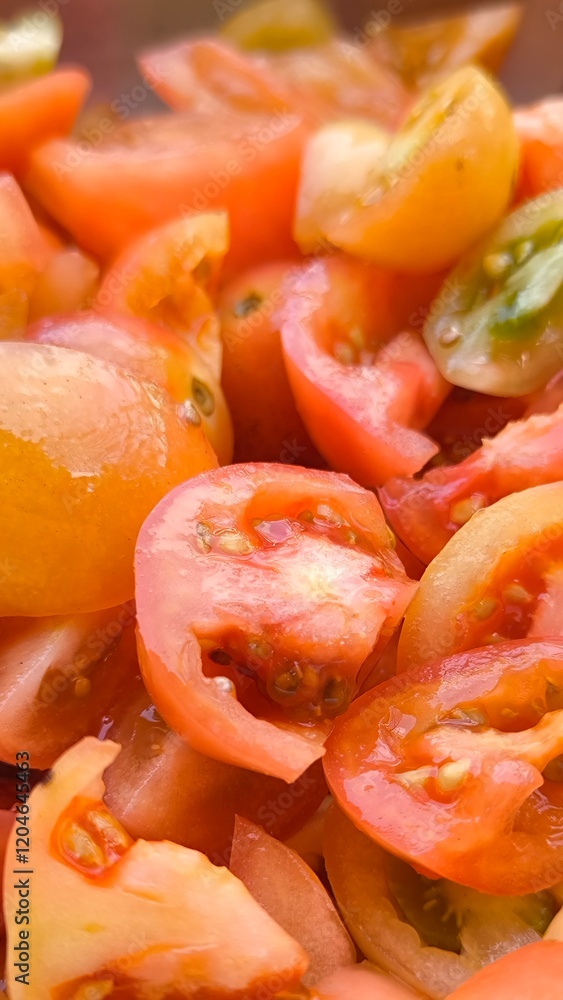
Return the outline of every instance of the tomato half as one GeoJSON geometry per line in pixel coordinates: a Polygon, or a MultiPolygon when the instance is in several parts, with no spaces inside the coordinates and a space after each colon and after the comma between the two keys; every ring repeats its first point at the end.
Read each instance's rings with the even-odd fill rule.
{"type": "Polygon", "coordinates": [[[421,580],[419,589],[408,609],[398,648],[398,669],[403,670],[450,654],[501,641],[533,635],[558,635],[563,624],[559,619],[560,597],[557,572],[563,561],[560,509],[563,501],[563,484],[559,482],[531,488],[505,497],[489,508],[477,512],[448,542],[427,568],[421,580]]]}
{"type": "Polygon", "coordinates": [[[205,853],[214,864],[224,865],[229,863],[236,814],[261,825],[273,837],[281,839],[291,836],[310,818],[327,794],[321,763],[317,762],[292,784],[229,765],[200,754],[168,727],[155,708],[138,676],[127,688],[109,710],[102,730],[103,736],[121,744],[122,751],[105,773],[106,803],[132,837],[147,840],[169,840],[205,853]]]}
{"type": "Polygon", "coordinates": [[[561,971],[563,967],[563,944],[557,942],[544,941],[528,946],[500,959],[484,969],[453,993],[448,1000],[535,1000],[540,997],[544,1000],[559,1000],[561,993],[561,971]]]}
{"type": "Polygon", "coordinates": [[[133,597],[133,552],[136,535],[145,517],[163,495],[187,477],[217,464],[194,409],[179,406],[162,390],[117,367],[75,351],[44,345],[0,342],[0,447],[2,455],[2,476],[0,480],[0,616],[74,614],[112,607],[133,597]]]}
{"type": "Polygon", "coordinates": [[[563,876],[563,846],[558,832],[563,820],[563,798],[557,759],[562,752],[563,640],[509,642],[460,654],[406,672],[367,693],[350,707],[344,718],[337,721],[327,743],[325,774],[338,803],[351,820],[375,841],[427,873],[497,895],[517,895],[549,888],[563,876]]]}
{"type": "Polygon", "coordinates": [[[280,327],[287,372],[298,410],[315,445],[333,468],[346,473],[367,487],[377,486],[393,475],[413,473],[423,467],[439,448],[421,432],[449,392],[417,334],[403,329],[409,317],[431,297],[435,287],[435,278],[416,282],[349,259],[336,258],[318,259],[293,270],[282,290],[283,298],[276,319],[280,327]]]}
{"type": "MultiPolygon", "coordinates": [[[[208,1000],[212,997],[260,999],[273,981],[279,981],[279,990],[297,988],[308,961],[301,947],[261,909],[241,883],[224,867],[214,867],[202,854],[168,842],[132,841],[103,803],[104,785],[102,774],[120,750],[116,744],[85,738],[57,761],[48,781],[36,786],[29,799],[30,814],[34,819],[29,856],[34,873],[27,911],[33,936],[24,939],[15,917],[21,902],[18,880],[9,869],[4,878],[8,954],[19,956],[8,963],[7,979],[11,1000],[20,1000],[28,995],[63,1000],[114,993],[138,1000],[153,994],[208,1000]],[[27,965],[28,977],[18,980],[27,965]]],[[[14,826],[8,846],[10,857],[15,857],[19,825],[14,826]]]]}
{"type": "Polygon", "coordinates": [[[291,266],[289,260],[269,263],[245,272],[223,288],[219,299],[218,311],[221,324],[223,347],[222,383],[235,427],[235,461],[273,461],[319,467],[324,463],[311,442],[296,408],[285,368],[279,328],[273,317],[282,300],[282,283],[291,266]]]}
{"type": "Polygon", "coordinates": [[[232,274],[255,263],[296,253],[291,228],[303,144],[310,130],[294,115],[286,113],[275,116],[230,116],[226,119],[202,115],[163,115],[153,119],[140,119],[120,126],[97,143],[87,139],[49,142],[34,153],[25,183],[43,206],[71,233],[81,247],[110,260],[138,236],[179,216],[224,209],[229,212],[231,249],[227,257],[225,274],[232,274]]]}
{"type": "Polygon", "coordinates": [[[148,689],[165,721],[197,749],[215,758],[292,781],[323,753],[321,744],[333,718],[344,710],[398,624],[415,588],[392,550],[389,533],[375,497],[337,474],[276,465],[246,464],[204,475],[172,492],[148,517],[137,540],[136,587],[142,672],[148,689]]]}
{"type": "Polygon", "coordinates": [[[71,130],[90,89],[91,83],[89,75],[82,69],[69,67],[60,69],[38,79],[18,84],[0,91],[0,169],[19,174],[23,173],[34,149],[53,137],[67,135],[71,130]]]}
{"type": "Polygon", "coordinates": [[[325,860],[331,887],[344,920],[362,952],[378,966],[435,1000],[442,1000],[484,965],[507,953],[540,939],[559,907],[557,899],[548,891],[520,896],[492,896],[443,879],[428,878],[400,859],[390,854],[354,826],[337,806],[328,809],[325,821],[325,860]]]}
{"type": "Polygon", "coordinates": [[[563,186],[563,97],[553,97],[532,106],[517,109],[514,116],[516,128],[520,140],[522,153],[520,185],[520,196],[528,198],[534,198],[546,192],[563,186]]]}
{"type": "Polygon", "coordinates": [[[2,236],[2,254],[0,260],[0,341],[4,339],[19,338],[22,334],[28,319],[30,300],[39,275],[48,260],[49,252],[43,237],[21,190],[14,178],[6,174],[0,174],[0,224],[2,236]]]}
{"type": "Polygon", "coordinates": [[[26,332],[26,339],[37,343],[69,348],[95,356],[131,371],[144,381],[153,382],[165,389],[178,403],[191,402],[201,417],[203,430],[221,464],[228,464],[233,455],[233,432],[229,411],[221,388],[210,373],[197,352],[179,337],[150,323],[131,316],[85,312],[80,314],[46,319],[31,326],[26,332]]]}
{"type": "Polygon", "coordinates": [[[259,826],[237,816],[229,868],[246,886],[267,913],[296,940],[300,943],[309,956],[310,965],[303,979],[305,985],[312,986],[339,968],[354,964],[356,960],[355,948],[325,888],[306,863],[294,851],[267,834],[259,826]]]}
{"type": "Polygon", "coordinates": [[[563,404],[552,414],[538,414],[508,425],[493,439],[485,441],[475,453],[457,465],[439,467],[428,472],[420,479],[393,479],[380,492],[380,499],[392,526],[415,555],[428,564],[448,541],[475,513],[503,497],[530,487],[563,479],[563,404]]]}

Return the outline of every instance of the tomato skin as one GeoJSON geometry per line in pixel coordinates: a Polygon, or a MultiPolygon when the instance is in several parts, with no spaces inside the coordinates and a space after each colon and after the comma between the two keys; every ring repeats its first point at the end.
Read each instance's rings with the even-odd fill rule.
{"type": "Polygon", "coordinates": [[[301,944],[309,956],[310,965],[302,980],[306,986],[313,986],[321,979],[343,966],[354,965],[356,958],[355,948],[325,888],[306,863],[291,849],[267,834],[261,828],[237,816],[229,868],[246,886],[253,896],[273,919],[301,944]]]}
{"type": "Polygon", "coordinates": [[[168,490],[194,473],[216,466],[216,459],[199,426],[189,423],[173,401],[157,387],[140,381],[124,370],[74,351],[29,343],[0,343],[0,394],[4,404],[0,419],[0,445],[3,455],[3,475],[0,487],[0,517],[3,527],[0,543],[0,562],[10,570],[0,577],[0,616],[75,614],[112,607],[133,597],[133,553],[136,534],[145,516],[168,490]]]}
{"type": "Polygon", "coordinates": [[[409,332],[399,333],[407,319],[432,296],[435,280],[410,283],[410,289],[405,291],[404,278],[342,257],[315,261],[294,269],[283,290],[283,301],[277,314],[287,371],[297,407],[313,441],[332,468],[346,473],[366,487],[378,486],[393,475],[417,472],[439,449],[421,431],[437,410],[450,389],[439,373],[417,334],[409,332]],[[343,364],[333,355],[335,341],[343,340],[345,347],[350,329],[358,329],[368,342],[373,336],[375,357],[372,364],[343,364]]]}
{"type": "Polygon", "coordinates": [[[0,224],[2,232],[2,258],[0,262],[0,340],[20,338],[28,319],[30,300],[39,275],[48,260],[48,248],[18,183],[9,174],[0,174],[0,224]]]}
{"type": "Polygon", "coordinates": [[[88,312],[79,314],[46,319],[31,325],[26,332],[26,340],[82,351],[127,369],[145,381],[153,382],[161,386],[180,404],[190,399],[200,414],[204,431],[221,464],[227,464],[232,460],[233,446],[233,433],[230,415],[222,391],[195,350],[177,336],[136,317],[88,312]]]}
{"type": "MultiPolygon", "coordinates": [[[[381,503],[393,527],[415,555],[427,565],[462,525],[454,519],[456,510],[462,510],[464,504],[474,504],[476,511],[510,494],[545,483],[556,482],[563,478],[563,404],[552,414],[536,414],[516,423],[508,424],[494,439],[485,441],[478,451],[457,465],[440,467],[427,472],[420,480],[391,479],[380,492],[381,503]]],[[[466,515],[461,512],[462,523],[466,515]]]]}
{"type": "Polygon", "coordinates": [[[292,266],[290,260],[265,264],[243,273],[222,289],[218,304],[218,309],[222,330],[223,352],[222,384],[232,416],[235,430],[235,461],[280,461],[292,464],[322,466],[323,461],[310,441],[296,408],[285,369],[279,329],[273,317],[282,297],[281,286],[284,278],[292,266]],[[244,307],[245,302],[250,303],[247,311],[244,307]]]}
{"type": "Polygon", "coordinates": [[[65,248],[52,256],[36,282],[30,302],[29,321],[33,322],[47,316],[67,314],[87,308],[92,302],[97,291],[100,269],[96,262],[76,248],[65,248]]]}
{"type": "Polygon", "coordinates": [[[377,969],[365,961],[358,965],[341,969],[333,973],[317,985],[313,1000],[351,1000],[352,996],[356,1000],[416,1000],[423,995],[419,993],[415,993],[403,984],[393,978],[383,974],[377,969]]]}
{"type": "Polygon", "coordinates": [[[38,79],[16,85],[0,92],[0,170],[7,170],[18,175],[22,174],[34,149],[55,136],[64,136],[70,132],[91,86],[90,76],[82,68],[64,67],[38,79]]]}
{"type": "Polygon", "coordinates": [[[561,970],[563,966],[563,943],[551,941],[543,941],[526,946],[486,967],[452,993],[448,1000],[535,1000],[540,997],[544,1000],[559,1000],[561,993],[561,970]]]}
{"type": "Polygon", "coordinates": [[[375,498],[343,476],[293,467],[247,464],[205,475],[174,491],[149,515],[138,538],[136,562],[136,591],[139,625],[139,653],[144,682],[163,718],[197,750],[220,760],[292,781],[320,756],[332,714],[340,712],[394,631],[415,588],[392,551],[388,531],[375,498]],[[298,526],[295,516],[328,506],[370,547],[340,545],[298,526]],[[279,544],[250,541],[251,523],[266,525],[270,516],[283,527],[290,524],[290,536],[279,544]],[[199,640],[220,657],[204,664],[199,640]],[[334,682],[343,700],[334,692],[324,700],[325,685],[334,682]],[[203,672],[217,663],[212,676],[224,676],[218,684],[203,672]],[[303,664],[289,679],[287,663],[303,664]],[[253,676],[265,686],[265,692],[250,680],[253,676]],[[253,718],[244,701],[262,718],[253,718]],[[190,580],[189,591],[181,580],[190,580]]]}
{"type": "Polygon", "coordinates": [[[521,167],[519,185],[519,198],[534,198],[550,190],[563,186],[563,98],[553,97],[531,106],[516,109],[514,117],[516,128],[521,144],[521,167]]]}
{"type": "Polygon", "coordinates": [[[560,709],[541,701],[548,675],[556,686],[563,677],[563,640],[545,639],[501,643],[453,656],[403,673],[356,700],[329,735],[324,763],[328,784],[345,814],[368,836],[424,873],[443,877],[478,890],[499,895],[519,895],[548,888],[561,879],[563,850],[554,833],[563,816],[563,801],[557,782],[543,777],[543,769],[561,752],[560,709]],[[481,816],[479,824],[468,824],[467,817],[481,816]]]}
{"type": "Polygon", "coordinates": [[[178,216],[218,210],[229,211],[231,246],[222,275],[226,278],[251,265],[269,259],[296,255],[291,229],[302,147],[310,131],[295,115],[261,116],[229,116],[228,121],[188,114],[142,119],[120,127],[99,146],[85,155],[74,141],[55,141],[42,146],[33,154],[25,185],[84,249],[110,261],[134,239],[178,216]]]}
{"type": "Polygon", "coordinates": [[[235,767],[202,755],[166,726],[153,705],[139,677],[123,693],[108,714],[113,721],[104,727],[104,737],[120,743],[123,749],[105,773],[106,792],[105,800],[112,812],[135,839],[168,840],[205,853],[214,864],[224,865],[229,863],[236,814],[263,826],[272,837],[284,839],[294,834],[315,811],[327,793],[321,762],[317,762],[293,784],[235,767]]]}

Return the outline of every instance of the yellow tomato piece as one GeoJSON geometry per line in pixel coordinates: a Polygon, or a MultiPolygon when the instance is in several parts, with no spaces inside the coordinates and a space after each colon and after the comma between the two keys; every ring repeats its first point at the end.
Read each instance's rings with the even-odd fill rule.
{"type": "Polygon", "coordinates": [[[330,40],[336,29],[335,21],[322,2],[318,0],[260,0],[247,6],[228,20],[220,34],[244,49],[261,49],[273,51],[279,51],[323,43],[330,40]]]}
{"type": "Polygon", "coordinates": [[[4,24],[0,24],[0,85],[16,83],[49,72],[56,64],[63,38],[62,23],[58,17],[43,11],[35,10],[4,24]]]}

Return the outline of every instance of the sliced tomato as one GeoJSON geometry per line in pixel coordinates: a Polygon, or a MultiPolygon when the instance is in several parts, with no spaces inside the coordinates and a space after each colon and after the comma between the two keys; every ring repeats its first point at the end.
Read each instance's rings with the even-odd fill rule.
{"type": "Polygon", "coordinates": [[[78,249],[66,247],[53,255],[39,276],[34,288],[29,307],[29,321],[32,322],[43,317],[70,313],[88,308],[92,303],[98,290],[99,266],[93,259],[78,249]]]}
{"type": "Polygon", "coordinates": [[[532,106],[516,109],[514,118],[517,132],[521,143],[521,155],[520,196],[526,198],[534,198],[546,192],[563,186],[563,97],[553,97],[532,106]]]}
{"type": "Polygon", "coordinates": [[[328,877],[342,916],[362,952],[374,963],[434,1000],[442,1000],[484,965],[509,952],[540,939],[560,905],[553,895],[547,891],[523,896],[491,896],[443,879],[428,878],[385,850],[355,827],[339,808],[332,805],[325,818],[325,855],[328,877]]]}
{"type": "Polygon", "coordinates": [[[222,209],[229,211],[231,246],[224,272],[231,275],[254,263],[297,253],[291,235],[292,220],[303,144],[310,130],[294,115],[217,117],[187,114],[132,121],[116,129],[96,147],[69,140],[49,142],[34,153],[25,183],[58,222],[70,231],[80,246],[106,259],[114,257],[134,239],[181,214],[187,215],[222,209]]]}
{"type": "MultiPolygon", "coordinates": [[[[262,910],[244,887],[225,867],[214,867],[203,854],[168,842],[133,842],[103,803],[104,785],[102,774],[120,750],[116,744],[86,738],[57,760],[48,782],[36,786],[28,802],[34,824],[29,855],[34,874],[27,908],[29,939],[20,933],[26,927],[16,920],[21,898],[17,878],[8,870],[4,882],[8,953],[20,957],[8,964],[7,979],[11,1000],[40,995],[62,1000],[114,993],[138,1000],[153,993],[171,997],[189,996],[197,1000],[213,997],[259,1000],[273,980],[289,991],[298,987],[300,976],[307,968],[307,958],[301,947],[262,910]],[[22,958],[34,943],[33,960],[22,958]]],[[[8,850],[16,854],[18,824],[11,833],[8,850]]]]}
{"type": "Polygon", "coordinates": [[[545,889],[560,881],[563,868],[563,846],[558,834],[563,817],[563,797],[557,771],[557,758],[562,752],[563,640],[513,641],[456,655],[411,670],[373,689],[353,704],[329,736],[324,766],[328,782],[342,809],[355,824],[379,844],[432,875],[498,895],[518,895],[545,889]]]}
{"type": "Polygon", "coordinates": [[[252,895],[275,921],[300,943],[309,956],[310,964],[302,982],[311,987],[341,967],[354,964],[356,960],[355,948],[325,888],[309,867],[295,852],[266,833],[259,827],[245,819],[237,816],[229,868],[246,886],[252,895]]]}
{"type": "Polygon", "coordinates": [[[561,970],[563,966],[563,944],[558,942],[544,941],[528,946],[500,959],[487,967],[453,993],[448,1000],[535,1000],[540,997],[544,1000],[559,1000],[561,993],[561,970]]]}
{"type": "Polygon", "coordinates": [[[71,618],[60,617],[3,619],[0,631],[0,706],[3,722],[0,738],[0,759],[17,766],[19,751],[24,747],[29,754],[32,768],[48,769],[60,754],[85,735],[97,733],[107,711],[118,692],[126,689],[135,675],[136,657],[134,630],[135,615],[132,603],[115,608],[71,618]]]}
{"type": "Polygon", "coordinates": [[[45,241],[21,190],[14,178],[6,174],[0,174],[0,225],[2,236],[2,252],[0,260],[0,340],[21,337],[28,319],[30,300],[40,272],[46,264],[49,254],[45,241]]]}
{"type": "Polygon", "coordinates": [[[2,475],[0,479],[0,616],[70,615],[112,607],[133,597],[133,551],[137,532],[151,508],[173,487],[193,474],[218,464],[201,428],[201,422],[193,408],[180,407],[157,386],[145,383],[123,369],[76,351],[29,343],[0,343],[0,447],[2,451],[2,475]]]}
{"type": "Polygon", "coordinates": [[[103,727],[103,736],[121,744],[123,750],[105,773],[106,793],[105,800],[112,812],[135,839],[172,841],[205,853],[214,864],[224,865],[229,863],[236,813],[261,825],[275,838],[286,838],[295,833],[314,812],[327,794],[321,763],[317,762],[292,784],[229,765],[200,754],[168,727],[157,711],[138,676],[121,694],[117,702],[109,711],[103,727]]]}
{"type": "Polygon", "coordinates": [[[219,299],[218,310],[221,323],[223,347],[222,383],[232,416],[235,430],[235,461],[279,461],[290,464],[322,466],[323,461],[311,442],[296,408],[284,364],[279,328],[273,317],[282,299],[281,285],[291,266],[291,261],[275,261],[247,271],[223,288],[219,299]]]}
{"type": "Polygon", "coordinates": [[[167,47],[147,52],[139,60],[144,75],[155,81],[155,89],[168,104],[178,110],[190,110],[198,113],[225,116],[231,113],[260,113],[272,116],[293,113],[312,123],[343,118],[367,118],[392,127],[397,125],[413,98],[395,72],[371,57],[367,51],[341,39],[333,39],[321,45],[279,53],[245,53],[225,41],[211,38],[185,40],[167,47]]]}
{"type": "MultiPolygon", "coordinates": [[[[429,434],[438,441],[441,447],[441,452],[437,461],[457,463],[467,458],[480,447],[485,438],[494,437],[512,420],[516,420],[525,415],[529,409],[530,401],[528,397],[509,398],[492,396],[474,392],[456,386],[450,394],[428,427],[429,434]]],[[[552,407],[546,406],[545,413],[555,409],[563,399],[563,392],[561,398],[552,407]]]]}
{"type": "MultiPolygon", "coordinates": [[[[559,509],[563,500],[563,484],[558,482],[532,488],[507,496],[492,506],[475,514],[448,542],[431,563],[422,577],[419,590],[408,609],[398,648],[398,669],[403,670],[454,653],[480,646],[537,634],[537,616],[542,608],[542,619],[547,622],[546,608],[557,611],[558,598],[557,587],[551,594],[553,573],[563,562],[559,509]]],[[[553,625],[545,634],[554,634],[553,625]]]]}
{"type": "Polygon", "coordinates": [[[68,67],[59,69],[45,76],[0,91],[0,169],[19,174],[24,172],[33,150],[51,138],[68,135],[72,128],[91,87],[90,77],[84,69],[68,67]]]}
{"type": "Polygon", "coordinates": [[[96,308],[141,317],[180,335],[199,353],[216,380],[220,379],[222,354],[219,324],[212,307],[211,294],[216,288],[221,262],[228,248],[228,219],[226,213],[206,213],[177,220],[144,236],[126,249],[106,274],[96,300],[96,308]]]}
{"type": "Polygon", "coordinates": [[[358,965],[341,969],[333,973],[317,985],[313,1000],[377,1000],[416,1000],[423,995],[414,992],[393,978],[383,974],[366,961],[358,965]]]}
{"type": "Polygon", "coordinates": [[[141,319],[126,315],[86,312],[80,314],[47,319],[30,326],[26,332],[26,339],[37,343],[69,348],[85,352],[127,369],[142,379],[160,385],[179,403],[191,402],[200,415],[204,432],[222,465],[231,462],[233,451],[233,432],[231,420],[223,392],[196,351],[176,335],[141,319]]]}
{"type": "Polygon", "coordinates": [[[415,589],[392,550],[389,534],[376,498],[343,476],[278,465],[246,464],[202,476],[171,493],[147,519],[137,541],[136,582],[141,664],[145,683],[165,721],[196,748],[214,758],[293,781],[323,752],[321,744],[333,718],[344,710],[398,624],[415,589]]]}
{"type": "Polygon", "coordinates": [[[554,413],[533,415],[521,421],[509,424],[492,440],[486,440],[475,453],[457,465],[439,467],[428,472],[420,479],[395,479],[388,482],[380,493],[380,500],[392,525],[412,552],[425,563],[429,563],[455,533],[479,510],[510,494],[538,485],[563,480],[563,403],[554,413]]]}
{"type": "Polygon", "coordinates": [[[422,431],[450,390],[439,375],[418,335],[403,328],[409,317],[431,297],[436,285],[435,279],[413,281],[352,260],[337,257],[316,260],[293,270],[282,290],[284,296],[275,321],[279,323],[288,376],[300,414],[315,445],[333,468],[347,473],[365,486],[375,487],[393,475],[417,472],[439,449],[422,431]]]}

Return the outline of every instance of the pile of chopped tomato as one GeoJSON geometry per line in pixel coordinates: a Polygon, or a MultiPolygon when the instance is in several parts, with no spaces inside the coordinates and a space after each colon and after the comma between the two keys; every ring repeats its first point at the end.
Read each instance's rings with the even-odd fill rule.
{"type": "Polygon", "coordinates": [[[518,3],[403,28],[391,3],[346,37],[319,0],[253,0],[225,17],[217,36],[174,39],[137,57],[144,87],[168,106],[150,115],[97,106],[82,68],[56,65],[63,27],[48,5],[0,27],[0,862],[4,873],[0,917],[0,997],[25,1000],[561,1000],[563,955],[563,97],[515,109],[494,76],[521,22],[518,3]]]}

